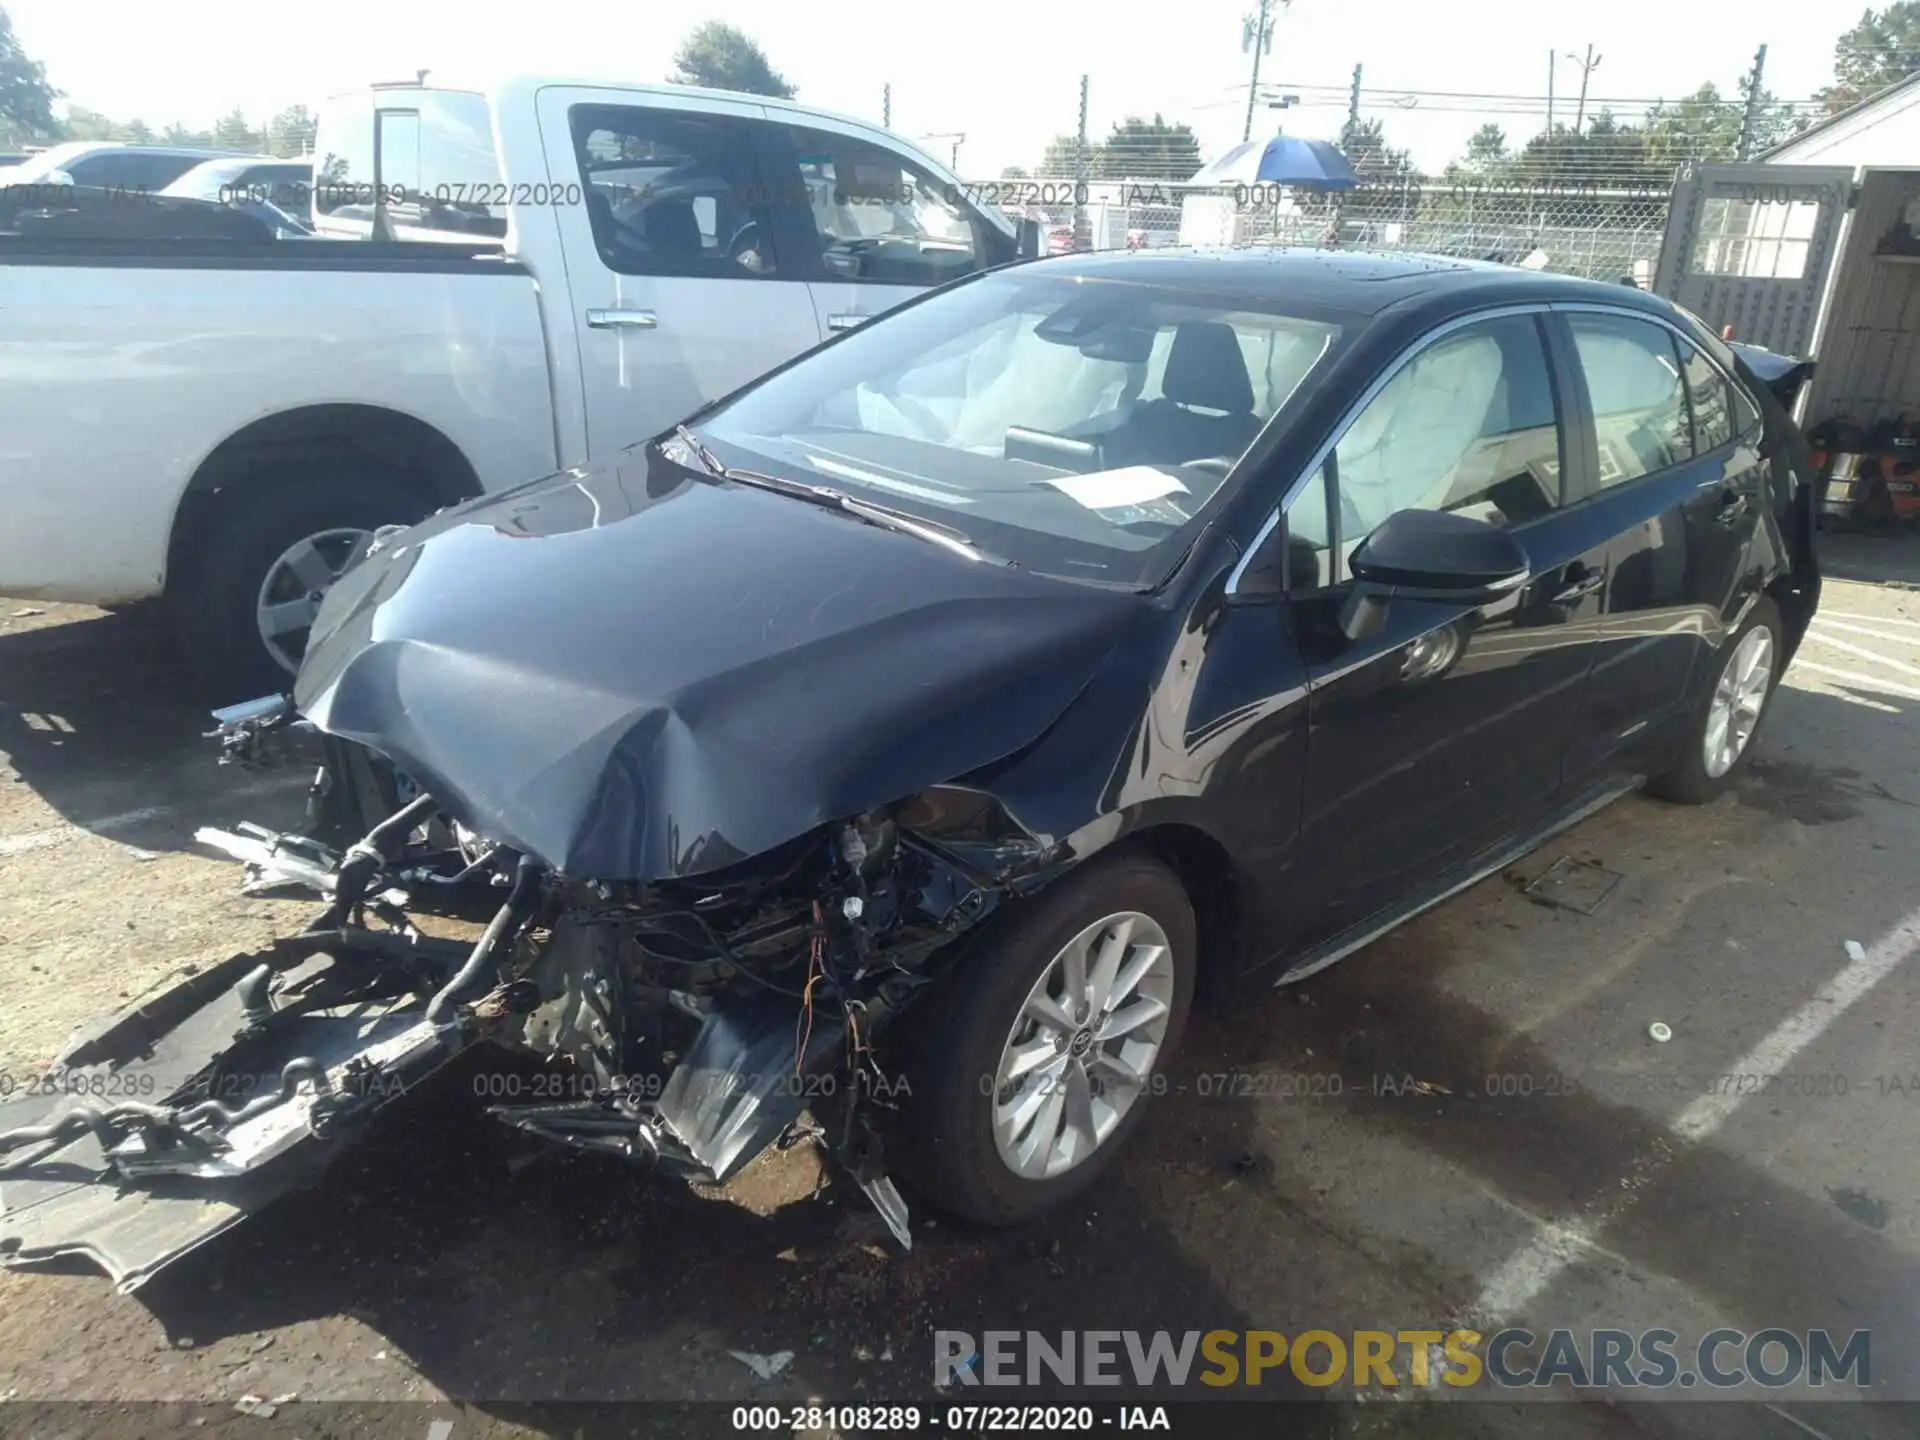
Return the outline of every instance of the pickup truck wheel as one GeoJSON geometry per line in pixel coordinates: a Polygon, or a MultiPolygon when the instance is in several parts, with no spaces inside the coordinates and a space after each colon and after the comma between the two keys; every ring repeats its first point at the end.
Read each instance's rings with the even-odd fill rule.
{"type": "Polygon", "coordinates": [[[214,524],[203,534],[191,537],[182,571],[168,591],[183,645],[195,667],[232,700],[286,688],[304,652],[307,634],[324,596],[381,525],[413,523],[428,514],[432,506],[406,486],[381,476],[325,474],[281,483],[240,486],[222,495],[210,512],[214,524]]]}
{"type": "Polygon", "coordinates": [[[917,1031],[904,1071],[909,1087],[900,1127],[904,1174],[937,1207],[978,1224],[1022,1223],[1095,1184],[1136,1128],[1178,1045],[1194,989],[1196,925],[1185,890],[1169,869],[1141,854],[1095,862],[988,922],[920,1010],[931,1022],[917,1031]]]}

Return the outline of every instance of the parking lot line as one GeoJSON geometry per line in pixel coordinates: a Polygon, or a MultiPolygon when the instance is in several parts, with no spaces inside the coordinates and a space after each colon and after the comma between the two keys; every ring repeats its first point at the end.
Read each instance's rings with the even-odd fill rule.
{"type": "MultiPolygon", "coordinates": [[[[1909,914],[1867,952],[1864,960],[1847,963],[1826,985],[1728,1070],[1733,1075],[1776,1075],[1836,1019],[1920,948],[1920,909],[1909,914]]],[[[1715,1132],[1746,1096],[1717,1090],[1700,1096],[1673,1122],[1672,1131],[1682,1139],[1697,1141],[1715,1132]]]]}
{"type": "Polygon", "coordinates": [[[1831,619],[1856,621],[1896,626],[1920,631],[1920,622],[1895,617],[1829,610],[1823,607],[1818,613],[1817,618],[1821,620],[1831,619]]]}
{"type": "MultiPolygon", "coordinates": [[[[71,821],[37,830],[0,836],[0,857],[20,854],[68,842],[94,833],[121,829],[176,818],[181,807],[168,805],[145,807],[95,818],[71,821]]],[[[248,783],[224,792],[221,800],[229,801],[282,792],[305,786],[309,782],[303,773],[289,773],[268,779],[248,783]]]]}
{"type": "MultiPolygon", "coordinates": [[[[1920,948],[1920,909],[1909,913],[1868,950],[1864,960],[1848,963],[1818,992],[1784,1020],[1728,1070],[1731,1075],[1771,1075],[1779,1073],[1836,1020],[1920,948]]],[[[1538,1235],[1502,1264],[1484,1283],[1471,1313],[1488,1325],[1516,1315],[1592,1248],[1600,1230],[1618,1209],[1617,1205],[1606,1218],[1544,1223],[1538,1235]]],[[[1748,1097],[1750,1093],[1732,1087],[1702,1095],[1681,1112],[1669,1128],[1681,1140],[1699,1144],[1717,1132],[1748,1097]]]]}
{"type": "Polygon", "coordinates": [[[1863,637],[1876,639],[1898,645],[1913,645],[1915,636],[1888,633],[1868,625],[1834,620],[1822,614],[1815,618],[1814,627],[1815,631],[1838,631],[1863,637]]]}
{"type": "Polygon", "coordinates": [[[1920,668],[1881,654],[1867,647],[1844,640],[1823,632],[1817,625],[1809,633],[1809,638],[1821,644],[1920,679],[1920,668]]]}
{"type": "Polygon", "coordinates": [[[1791,667],[1796,671],[1805,670],[1832,677],[1852,685],[1913,700],[1920,700],[1920,690],[1908,687],[1871,675],[1813,662],[1797,654],[1791,667]]]}

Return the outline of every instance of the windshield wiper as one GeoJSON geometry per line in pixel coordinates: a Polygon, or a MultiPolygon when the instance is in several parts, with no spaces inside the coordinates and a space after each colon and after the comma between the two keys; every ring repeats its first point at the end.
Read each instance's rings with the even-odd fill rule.
{"type": "Polygon", "coordinates": [[[870,524],[925,540],[975,561],[997,560],[978,549],[967,534],[953,527],[925,519],[851,495],[834,488],[724,465],[694,433],[681,424],[675,432],[708,472],[716,477],[790,496],[789,497],[836,510],[870,524]]]}

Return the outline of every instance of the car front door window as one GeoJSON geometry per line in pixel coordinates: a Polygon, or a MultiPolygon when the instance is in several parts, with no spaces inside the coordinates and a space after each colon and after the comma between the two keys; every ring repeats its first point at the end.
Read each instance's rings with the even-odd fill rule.
{"type": "MultiPolygon", "coordinates": [[[[1390,515],[1407,508],[1451,511],[1505,526],[1518,525],[1552,512],[1561,502],[1563,438],[1557,422],[1551,375],[1535,318],[1523,314],[1476,322],[1419,349],[1356,416],[1335,446],[1332,468],[1337,498],[1339,567],[1315,567],[1338,580],[1353,549],[1390,515]]],[[[1324,478],[1317,477],[1292,506],[1289,534],[1327,545],[1324,478]]]]}
{"type": "Polygon", "coordinates": [[[975,218],[958,195],[951,195],[930,173],[885,146],[837,133],[794,127],[791,136],[826,278],[843,281],[920,286],[934,286],[981,268],[980,238],[975,218]]]}
{"type": "Polygon", "coordinates": [[[584,187],[584,200],[596,247],[609,269],[626,274],[735,279],[773,278],[778,272],[764,189],[746,122],[734,116],[644,107],[580,107],[573,114],[574,143],[584,187]]]}

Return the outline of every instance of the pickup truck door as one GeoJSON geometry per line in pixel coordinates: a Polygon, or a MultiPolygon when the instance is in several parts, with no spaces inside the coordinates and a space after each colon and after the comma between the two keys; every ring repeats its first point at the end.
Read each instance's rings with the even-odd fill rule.
{"type": "Polygon", "coordinates": [[[817,115],[788,123],[782,111],[769,110],[769,124],[761,127],[760,164],[773,183],[777,233],[783,255],[796,254],[796,265],[809,275],[816,318],[823,339],[851,328],[932,287],[1015,258],[1015,239],[987,220],[965,197],[963,186],[877,132],[817,115]]]}
{"type": "Polygon", "coordinates": [[[561,240],[584,391],[588,454],[597,457],[652,437],[699,408],[817,343],[819,330],[809,286],[777,244],[752,134],[765,108],[745,100],[552,86],[540,92],[537,109],[561,240]]]}

